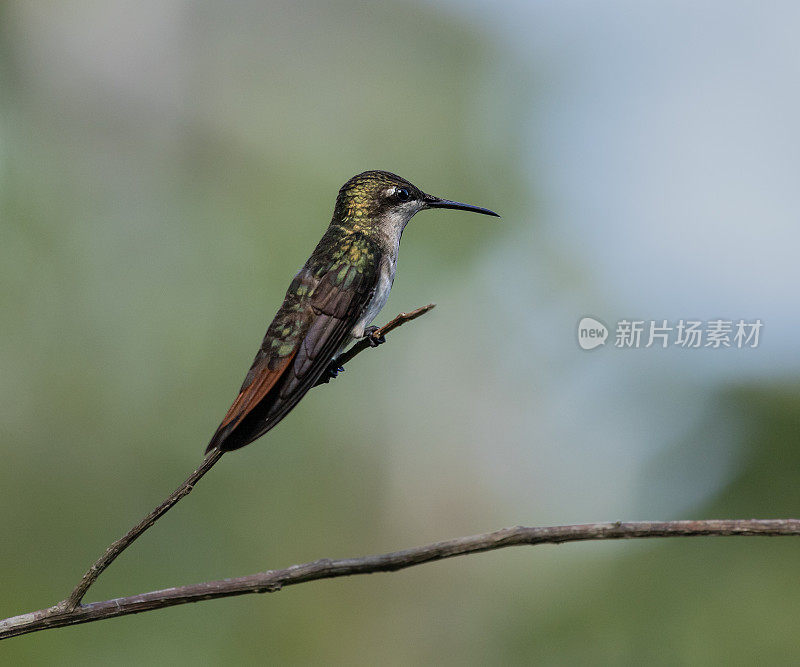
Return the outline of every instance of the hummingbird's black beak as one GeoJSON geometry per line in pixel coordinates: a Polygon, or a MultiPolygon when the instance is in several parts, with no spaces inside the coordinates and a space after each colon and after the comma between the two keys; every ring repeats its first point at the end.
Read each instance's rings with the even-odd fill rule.
{"type": "Polygon", "coordinates": [[[423,198],[426,208],[440,208],[462,210],[483,214],[496,217],[501,217],[497,213],[485,208],[449,200],[443,199],[430,195],[425,194],[423,198]]]}

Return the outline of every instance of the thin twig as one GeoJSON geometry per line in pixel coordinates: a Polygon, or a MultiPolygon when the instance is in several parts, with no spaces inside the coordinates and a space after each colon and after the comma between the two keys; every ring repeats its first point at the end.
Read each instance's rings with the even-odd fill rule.
{"type": "MultiPolygon", "coordinates": [[[[224,452],[212,449],[201,464],[174,492],[122,537],[111,544],[102,555],[86,572],[80,581],[67,598],[52,608],[69,613],[75,611],[89,588],[117,557],[178,502],[192,491],[197,482],[218,462],[224,452]]],[[[434,308],[433,303],[410,312],[400,314],[373,334],[377,339],[385,335],[407,322],[414,319],[434,308]]],[[[355,344],[337,359],[337,365],[342,366],[362,351],[371,347],[368,340],[364,338],[355,344]]]]}
{"type": "Polygon", "coordinates": [[[59,605],[0,621],[0,639],[52,628],[89,622],[194,602],[251,593],[275,592],[286,586],[317,580],[352,575],[394,571],[421,564],[458,556],[523,545],[554,544],[578,541],[666,537],[721,536],[800,536],[800,519],[782,519],[764,520],[750,519],[746,520],[713,520],[650,522],[623,522],[547,527],[512,527],[489,533],[459,538],[386,554],[339,560],[324,559],[313,562],[246,576],[177,587],[121,598],[87,604],[68,611],[59,605]]]}
{"type": "Polygon", "coordinates": [[[122,537],[111,544],[100,558],[89,568],[80,581],[67,598],[58,605],[67,611],[73,611],[80,603],[88,589],[114,560],[144,532],[179,501],[193,490],[194,486],[216,463],[222,456],[224,452],[215,449],[208,454],[198,468],[171,494],[157,507],[122,537]]]}
{"type": "MultiPolygon", "coordinates": [[[[408,313],[401,313],[385,325],[376,330],[371,336],[377,340],[404,324],[425,314],[434,308],[435,304],[431,304],[416,309],[408,313]]],[[[340,366],[342,366],[351,360],[362,351],[371,347],[368,337],[364,337],[335,359],[334,363],[340,366]]]]}

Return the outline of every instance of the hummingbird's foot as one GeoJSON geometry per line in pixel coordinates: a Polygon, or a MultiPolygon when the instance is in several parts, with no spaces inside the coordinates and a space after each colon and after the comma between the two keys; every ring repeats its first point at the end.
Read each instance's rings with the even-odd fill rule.
{"type": "Polygon", "coordinates": [[[343,366],[338,365],[338,364],[334,359],[330,364],[314,385],[315,386],[328,383],[332,379],[336,378],[340,372],[344,372],[345,370],[343,366]]]}
{"type": "Polygon", "coordinates": [[[337,361],[333,361],[326,370],[326,374],[329,379],[335,379],[338,375],[338,373],[346,371],[344,367],[339,365],[337,361]]]}
{"type": "Polygon", "coordinates": [[[372,326],[365,328],[364,333],[365,337],[369,343],[370,347],[375,347],[386,342],[385,335],[378,336],[374,335],[379,331],[379,327],[375,326],[372,326]]]}

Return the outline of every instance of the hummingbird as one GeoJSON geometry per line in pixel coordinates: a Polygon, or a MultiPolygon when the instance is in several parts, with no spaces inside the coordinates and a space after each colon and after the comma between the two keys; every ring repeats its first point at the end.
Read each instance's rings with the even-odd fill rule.
{"type": "Polygon", "coordinates": [[[325,382],[337,375],[336,355],[353,342],[366,336],[373,347],[384,341],[373,336],[378,327],[368,326],[386,303],[394,280],[401,236],[410,219],[419,211],[438,208],[463,210],[498,217],[492,210],[429,195],[401,177],[387,171],[367,171],[350,178],[339,191],[330,224],[308,260],[295,276],[276,315],[272,321],[238,394],[210,441],[206,452],[236,450],[258,439],[283,419],[312,387],[325,382]]]}

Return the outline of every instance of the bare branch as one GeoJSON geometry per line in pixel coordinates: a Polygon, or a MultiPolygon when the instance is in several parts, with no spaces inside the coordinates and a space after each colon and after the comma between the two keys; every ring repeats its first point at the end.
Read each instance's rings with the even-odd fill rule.
{"type": "MultiPolygon", "coordinates": [[[[372,334],[373,338],[378,339],[404,324],[425,314],[434,308],[436,304],[428,304],[428,305],[418,308],[408,313],[401,313],[385,325],[372,334]]],[[[350,348],[336,358],[335,363],[342,366],[351,360],[362,351],[371,347],[366,337],[357,342],[350,348]]]]}
{"type": "MultiPolygon", "coordinates": [[[[212,449],[205,458],[199,467],[171,494],[158,506],[122,537],[110,545],[99,559],[89,568],[80,581],[67,598],[54,607],[62,611],[71,612],[77,608],[89,588],[117,557],[178,502],[192,491],[195,485],[219,460],[224,452],[212,449]]],[[[434,304],[428,304],[409,313],[401,313],[373,334],[377,339],[385,335],[407,322],[417,318],[434,308],[434,304]]],[[[364,338],[356,343],[347,351],[337,358],[337,365],[342,366],[365,349],[371,347],[368,340],[364,338]]]]}
{"type": "Polygon", "coordinates": [[[89,622],[194,602],[251,593],[275,592],[286,586],[322,579],[381,572],[389,572],[443,559],[521,545],[555,544],[578,541],[666,537],[725,536],[800,536],[800,519],[783,519],[763,520],[751,519],[746,520],[698,520],[657,522],[603,523],[549,527],[514,527],[479,535],[469,536],[386,554],[339,560],[324,559],[313,562],[246,576],[171,588],[127,597],[92,603],[69,609],[62,604],[0,621],[0,639],[53,628],[89,622]]]}

